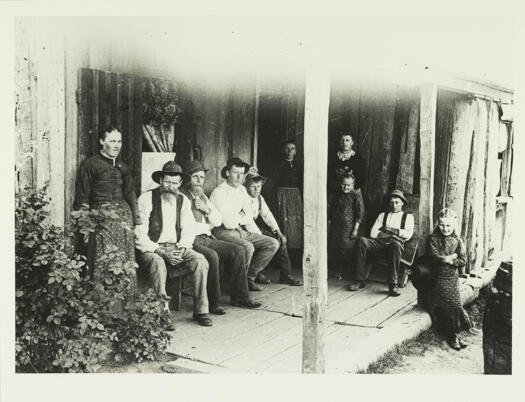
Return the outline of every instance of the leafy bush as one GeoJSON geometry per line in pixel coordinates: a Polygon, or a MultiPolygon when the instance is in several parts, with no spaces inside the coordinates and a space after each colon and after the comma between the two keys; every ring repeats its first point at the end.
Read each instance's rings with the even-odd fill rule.
{"type": "Polygon", "coordinates": [[[37,191],[29,190],[16,196],[15,244],[16,286],[16,358],[17,372],[94,372],[100,367],[100,363],[114,351],[118,353],[116,358],[137,361],[155,358],[155,352],[164,352],[170,337],[160,325],[163,305],[151,291],[139,296],[134,295],[135,266],[131,263],[125,264],[117,262],[122,260],[119,249],[110,249],[104,257],[106,269],[96,275],[91,275],[84,256],[75,253],[73,247],[75,234],[87,236],[99,229],[110,219],[118,218],[112,210],[74,211],[68,231],[46,223],[48,201],[44,189],[37,191]]]}

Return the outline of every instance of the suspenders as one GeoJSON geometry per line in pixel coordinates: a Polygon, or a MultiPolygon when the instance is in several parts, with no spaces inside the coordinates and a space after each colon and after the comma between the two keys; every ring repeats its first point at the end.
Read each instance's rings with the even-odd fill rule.
{"type": "MultiPolygon", "coordinates": [[[[408,213],[407,215],[407,213],[403,211],[403,215],[401,221],[401,229],[405,229],[405,225],[408,213]]],[[[383,223],[383,227],[386,227],[387,217],[389,212],[387,211],[384,212],[383,223]]]]}

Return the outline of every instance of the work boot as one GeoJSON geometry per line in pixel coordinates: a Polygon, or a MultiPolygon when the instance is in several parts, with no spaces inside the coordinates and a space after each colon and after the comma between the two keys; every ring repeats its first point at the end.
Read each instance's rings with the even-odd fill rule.
{"type": "Polygon", "coordinates": [[[270,279],[269,279],[261,272],[259,272],[256,277],[255,282],[262,284],[269,284],[271,283],[270,279]]]}
{"type": "Polygon", "coordinates": [[[160,323],[161,327],[168,331],[175,331],[175,325],[172,320],[169,311],[163,311],[160,318],[160,323]]]}
{"type": "Polygon", "coordinates": [[[390,284],[388,293],[391,297],[392,296],[396,297],[401,295],[401,294],[397,289],[399,288],[396,285],[392,284],[390,284]]]}
{"type": "Polygon", "coordinates": [[[250,291],[262,291],[263,289],[263,287],[255,283],[254,281],[248,280],[248,287],[250,291]]]}
{"type": "Polygon", "coordinates": [[[364,281],[357,281],[353,283],[349,285],[348,284],[347,290],[352,291],[358,291],[358,290],[363,288],[366,286],[366,282],[364,281]]]}
{"type": "Polygon", "coordinates": [[[262,303],[254,301],[248,298],[246,299],[241,299],[234,301],[232,301],[232,305],[237,307],[256,308],[261,307],[262,303]]]}
{"type": "Polygon", "coordinates": [[[281,275],[279,279],[279,283],[291,285],[289,286],[300,286],[304,283],[300,280],[298,280],[294,278],[290,275],[281,275]]]}

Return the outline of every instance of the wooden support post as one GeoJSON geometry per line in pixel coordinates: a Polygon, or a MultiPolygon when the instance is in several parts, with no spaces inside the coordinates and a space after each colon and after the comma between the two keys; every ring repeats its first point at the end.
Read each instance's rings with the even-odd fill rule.
{"type": "Polygon", "coordinates": [[[304,151],[305,155],[304,174],[304,251],[303,260],[305,311],[303,321],[303,344],[302,367],[303,373],[323,373],[325,369],[325,315],[327,303],[327,212],[326,190],[327,172],[328,118],[330,87],[330,80],[328,75],[311,73],[306,79],[304,133],[304,151]]]}
{"type": "Polygon", "coordinates": [[[434,185],[435,137],[436,125],[437,97],[437,88],[436,84],[426,84],[421,87],[420,96],[420,192],[419,215],[419,223],[420,249],[425,251],[425,237],[432,232],[434,185]]]}

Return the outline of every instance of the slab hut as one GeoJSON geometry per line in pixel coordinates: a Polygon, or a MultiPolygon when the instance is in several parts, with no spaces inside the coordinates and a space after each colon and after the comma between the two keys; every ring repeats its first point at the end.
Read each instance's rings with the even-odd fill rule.
{"type": "Polygon", "coordinates": [[[509,105],[513,103],[513,91],[490,83],[448,76],[430,76],[418,82],[398,82],[363,79],[351,81],[334,76],[329,89],[319,81],[309,80],[305,90],[304,80],[277,84],[271,80],[257,79],[255,73],[218,79],[197,76],[168,63],[158,50],[112,39],[107,26],[93,28],[101,38],[108,34],[109,40],[81,40],[72,33],[65,35],[42,20],[28,18],[16,20],[15,86],[16,185],[18,190],[27,186],[40,187],[47,183],[52,204],[52,221],[60,226],[66,222],[73,202],[76,172],[80,162],[96,150],[96,134],[106,124],[116,125],[124,133],[122,155],[135,174],[137,193],[141,188],[142,154],[150,144],[144,137],[144,86],[153,81],[168,84],[176,88],[180,113],[173,126],[172,141],[162,145],[175,153],[178,161],[199,157],[208,169],[207,193],[220,182],[220,170],[228,158],[235,155],[258,165],[262,172],[270,167],[278,144],[285,139],[296,140],[300,157],[305,150],[309,156],[305,172],[307,190],[304,195],[307,212],[305,235],[307,243],[304,264],[306,287],[314,292],[306,295],[307,311],[313,312],[305,321],[305,338],[313,342],[314,348],[305,352],[304,371],[322,371],[323,317],[326,301],[318,282],[326,277],[326,241],[316,241],[314,234],[326,234],[326,216],[320,195],[325,189],[326,172],[320,173],[327,157],[334,155],[339,134],[350,131],[354,136],[359,160],[364,171],[363,193],[366,210],[366,231],[384,206],[384,195],[393,188],[400,188],[410,200],[409,210],[415,214],[416,229],[421,238],[430,233],[438,211],[447,205],[460,214],[461,234],[466,240],[469,254],[467,271],[475,270],[508,251],[510,235],[509,225],[512,195],[513,128],[509,105]],[[329,107],[327,119],[321,112],[329,107]],[[313,178],[320,184],[316,192],[313,178]]]}

